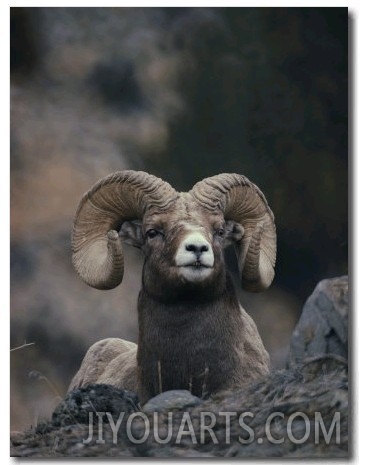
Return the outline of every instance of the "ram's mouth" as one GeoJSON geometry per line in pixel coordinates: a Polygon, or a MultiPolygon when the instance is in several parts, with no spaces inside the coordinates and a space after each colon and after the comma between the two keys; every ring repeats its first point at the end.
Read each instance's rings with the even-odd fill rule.
{"type": "Polygon", "coordinates": [[[209,266],[208,266],[203,263],[200,261],[196,261],[181,266],[182,268],[197,269],[201,269],[203,268],[208,269],[213,267],[209,266]]]}

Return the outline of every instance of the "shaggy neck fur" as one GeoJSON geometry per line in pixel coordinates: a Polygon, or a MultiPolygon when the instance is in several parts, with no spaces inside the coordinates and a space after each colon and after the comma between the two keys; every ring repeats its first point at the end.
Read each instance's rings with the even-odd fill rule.
{"type": "Polygon", "coordinates": [[[174,389],[188,389],[195,395],[202,397],[222,389],[226,379],[232,382],[237,375],[238,359],[236,343],[243,335],[243,321],[240,316],[240,308],[231,278],[227,275],[225,287],[218,298],[201,301],[184,299],[169,303],[156,300],[143,289],[140,293],[138,305],[139,327],[139,335],[137,359],[138,363],[138,378],[141,403],[163,391],[174,389]]]}

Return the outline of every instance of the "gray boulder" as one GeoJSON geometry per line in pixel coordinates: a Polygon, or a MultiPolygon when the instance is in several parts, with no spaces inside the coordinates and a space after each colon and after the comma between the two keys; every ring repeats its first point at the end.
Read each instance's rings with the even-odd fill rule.
{"type": "Polygon", "coordinates": [[[334,354],[348,359],[348,275],[336,278],[323,280],[319,282],[314,291],[305,303],[300,319],[292,335],[290,346],[289,365],[300,363],[310,357],[318,356],[324,354],[334,354]]]}
{"type": "Polygon", "coordinates": [[[203,401],[201,399],[191,394],[191,392],[187,390],[170,390],[162,393],[152,398],[144,405],[143,410],[145,414],[166,410],[170,410],[177,409],[182,410],[191,407],[199,405],[203,401]]]}

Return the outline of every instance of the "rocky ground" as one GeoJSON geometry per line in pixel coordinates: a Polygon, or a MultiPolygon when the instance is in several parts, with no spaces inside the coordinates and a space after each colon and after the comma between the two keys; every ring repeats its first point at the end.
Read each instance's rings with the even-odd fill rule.
{"type": "Polygon", "coordinates": [[[154,427],[154,413],[145,407],[141,411],[134,395],[103,385],[92,385],[87,388],[73,391],[56,409],[50,422],[40,424],[35,430],[22,433],[13,433],[11,455],[19,457],[86,457],[103,456],[152,457],[320,457],[348,457],[348,395],[347,362],[338,356],[325,356],[311,359],[299,367],[274,372],[245,390],[223,394],[212,399],[200,402],[195,406],[187,406],[196,400],[184,397],[186,404],[180,402],[181,391],[165,393],[173,398],[168,409],[164,404],[164,399],[154,401],[156,424],[154,427]],[[126,412],[119,427],[114,434],[105,412],[109,412],[113,420],[112,426],[117,425],[120,412],[126,412]],[[171,440],[165,444],[158,443],[155,435],[162,439],[166,439],[171,427],[171,440]],[[207,430],[202,432],[202,425],[212,425],[212,434],[207,430]],[[318,420],[319,440],[316,444],[316,424],[318,420]],[[90,414],[93,422],[91,436],[89,422],[90,414]],[[240,417],[245,412],[250,412],[250,416],[240,417]],[[211,412],[206,417],[203,412],[211,412]],[[98,413],[102,422],[100,427],[98,413]]]}
{"type": "Polygon", "coordinates": [[[107,385],[93,385],[72,391],[61,401],[48,422],[40,423],[36,428],[23,432],[13,432],[11,436],[11,455],[18,457],[96,457],[107,456],[120,457],[245,457],[340,458],[349,454],[348,427],[348,382],[347,343],[348,281],[347,277],[321,281],[307,301],[302,316],[293,336],[288,368],[276,370],[244,389],[234,392],[223,392],[205,400],[193,396],[187,391],[169,391],[154,398],[141,407],[135,393],[119,390],[107,385]],[[313,353],[313,349],[322,346],[325,353],[313,353]],[[328,344],[320,345],[323,338],[328,344]],[[304,354],[299,362],[301,350],[304,354]]]}

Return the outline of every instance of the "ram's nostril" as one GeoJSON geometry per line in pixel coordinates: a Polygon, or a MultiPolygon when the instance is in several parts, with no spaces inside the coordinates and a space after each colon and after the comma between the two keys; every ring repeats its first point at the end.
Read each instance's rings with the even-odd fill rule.
{"type": "Polygon", "coordinates": [[[185,248],[186,248],[187,251],[193,252],[198,255],[200,255],[204,252],[207,252],[209,249],[208,245],[198,245],[194,244],[190,243],[192,244],[186,244],[185,248]]]}

